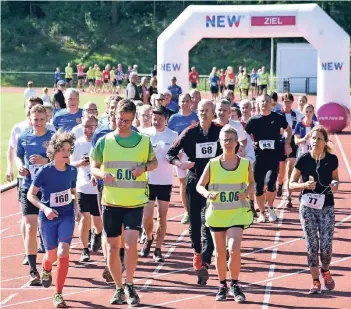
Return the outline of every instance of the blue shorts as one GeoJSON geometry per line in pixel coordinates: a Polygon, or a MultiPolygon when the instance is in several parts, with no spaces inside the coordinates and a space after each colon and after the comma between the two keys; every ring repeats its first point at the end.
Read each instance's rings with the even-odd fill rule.
{"type": "Polygon", "coordinates": [[[75,226],[75,220],[74,216],[73,205],[69,205],[67,206],[55,208],[59,213],[59,216],[52,220],[48,220],[45,215],[41,210],[39,216],[39,224],[44,244],[45,250],[52,250],[58,247],[59,242],[70,244],[72,240],[75,226]],[[66,208],[68,209],[61,209],[66,208]]]}

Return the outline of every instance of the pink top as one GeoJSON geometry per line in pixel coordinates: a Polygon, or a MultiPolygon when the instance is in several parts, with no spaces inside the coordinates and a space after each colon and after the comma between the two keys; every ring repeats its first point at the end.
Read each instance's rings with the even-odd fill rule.
{"type": "Polygon", "coordinates": [[[77,66],[78,74],[76,75],[80,76],[83,76],[84,74],[84,66],[77,66]]]}

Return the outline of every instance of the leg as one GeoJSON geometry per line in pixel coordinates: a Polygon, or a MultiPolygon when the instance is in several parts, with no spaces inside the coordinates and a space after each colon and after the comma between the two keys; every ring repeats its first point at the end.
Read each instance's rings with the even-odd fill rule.
{"type": "Polygon", "coordinates": [[[116,237],[106,237],[107,247],[107,264],[117,289],[123,287],[122,280],[122,270],[120,258],[120,236],[116,237]]]}
{"type": "Polygon", "coordinates": [[[144,207],[143,214],[143,227],[145,231],[147,238],[148,241],[152,240],[153,224],[153,218],[154,212],[155,200],[150,200],[148,204],[148,206],[144,207]]]}
{"type": "Polygon", "coordinates": [[[243,229],[238,227],[234,228],[231,228],[227,230],[228,243],[228,248],[230,255],[229,261],[228,262],[229,270],[231,275],[231,279],[234,280],[238,280],[240,271],[241,263],[241,254],[240,250],[241,246],[241,242],[243,233],[243,229]]]}
{"type": "Polygon", "coordinates": [[[260,215],[264,214],[265,199],[264,192],[264,183],[266,171],[265,166],[263,161],[256,160],[253,165],[253,171],[255,182],[255,193],[257,206],[258,206],[260,211],[260,215]]]}
{"type": "Polygon", "coordinates": [[[208,226],[206,226],[205,214],[206,208],[206,201],[203,197],[198,194],[198,204],[202,206],[201,213],[201,223],[202,245],[202,264],[207,266],[211,264],[212,255],[214,250],[214,246],[212,236],[210,230],[208,226]]]}
{"type": "Polygon", "coordinates": [[[224,231],[222,232],[211,232],[213,240],[214,240],[215,254],[215,264],[219,281],[222,282],[226,280],[226,273],[227,269],[226,260],[226,232],[224,231]]]}
{"type": "Polygon", "coordinates": [[[157,248],[161,249],[167,230],[167,215],[169,206],[169,202],[167,201],[158,201],[158,223],[156,233],[157,236],[156,241],[156,248],[157,248]]]}
{"type": "Polygon", "coordinates": [[[88,249],[89,236],[89,232],[91,225],[91,217],[90,212],[81,212],[82,216],[80,221],[79,224],[79,237],[82,243],[83,247],[83,248],[88,249]]]}
{"type": "Polygon", "coordinates": [[[180,195],[183,207],[186,213],[187,212],[188,212],[187,204],[186,193],[186,189],[185,191],[186,185],[186,179],[185,177],[183,178],[179,178],[180,188],[180,195]]]}
{"type": "Polygon", "coordinates": [[[56,289],[57,293],[62,294],[63,289],[65,281],[67,276],[69,265],[69,253],[70,243],[60,242],[58,247],[57,254],[58,259],[57,270],[56,285],[56,289]]]}
{"type": "MultiPolygon", "coordinates": [[[[288,158],[287,161],[287,181],[288,183],[291,176],[296,160],[296,158],[288,158]]],[[[289,186],[287,186],[287,196],[288,200],[291,200],[291,196],[292,192],[289,188],[289,186]]]]}
{"type": "Polygon", "coordinates": [[[32,215],[26,215],[24,216],[25,228],[25,250],[27,255],[30,268],[30,271],[36,271],[36,267],[37,247],[37,237],[38,219],[38,215],[30,214],[32,215]]]}
{"type": "Polygon", "coordinates": [[[318,221],[318,227],[320,238],[320,259],[322,264],[322,268],[324,271],[328,271],[332,256],[332,245],[334,229],[335,222],[334,207],[330,206],[331,207],[324,207],[321,212],[321,215],[318,221]]]}

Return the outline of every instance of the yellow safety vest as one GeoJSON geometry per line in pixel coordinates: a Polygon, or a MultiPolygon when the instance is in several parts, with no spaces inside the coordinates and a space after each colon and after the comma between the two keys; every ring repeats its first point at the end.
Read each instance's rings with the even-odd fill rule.
{"type": "Polygon", "coordinates": [[[248,176],[249,160],[240,157],[240,162],[235,171],[229,171],[224,169],[221,165],[219,157],[210,160],[210,180],[208,186],[208,190],[211,192],[219,192],[215,201],[208,199],[205,215],[206,224],[211,227],[229,227],[238,225],[242,225],[245,228],[249,227],[253,221],[253,216],[248,199],[244,201],[239,200],[238,194],[244,191],[248,185],[248,176]]]}
{"type": "Polygon", "coordinates": [[[249,89],[249,82],[247,74],[246,76],[242,75],[240,79],[240,84],[242,85],[240,85],[242,89],[249,89]]]}
{"type": "Polygon", "coordinates": [[[103,203],[109,206],[124,207],[140,207],[145,205],[148,201],[148,194],[147,177],[145,173],[138,177],[133,176],[131,171],[138,166],[146,164],[148,161],[150,140],[149,137],[142,135],[139,143],[135,146],[131,148],[122,147],[116,140],[113,131],[105,136],[105,144],[103,154],[103,158],[102,171],[115,175],[115,179],[112,184],[104,183],[104,188],[102,194],[102,203],[103,203]]]}
{"type": "Polygon", "coordinates": [[[268,73],[264,72],[266,73],[260,73],[259,76],[260,85],[267,85],[268,83],[268,75],[269,77],[268,73]]]}

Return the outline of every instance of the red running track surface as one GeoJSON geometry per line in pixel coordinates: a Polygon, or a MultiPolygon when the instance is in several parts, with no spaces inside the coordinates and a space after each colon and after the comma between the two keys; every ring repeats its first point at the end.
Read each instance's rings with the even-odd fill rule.
{"type": "MultiPolygon", "coordinates": [[[[298,309],[303,308],[317,308],[342,309],[351,308],[350,278],[351,274],[351,240],[348,232],[351,227],[350,203],[351,193],[351,127],[346,132],[332,137],[335,151],[339,158],[339,170],[341,183],[340,192],[336,194],[336,223],[331,271],[336,281],[336,289],[332,291],[325,291],[320,295],[308,295],[311,279],[306,266],[307,261],[304,242],[298,215],[298,201],[296,195],[293,200],[294,208],[286,210],[284,199],[277,199],[276,203],[278,219],[277,223],[254,224],[251,228],[245,231],[242,244],[242,266],[240,278],[248,301],[239,308],[265,309],[272,308],[298,309]]],[[[180,203],[178,181],[175,182],[169,214],[168,230],[163,251],[167,258],[165,264],[155,264],[151,258],[139,258],[135,281],[141,300],[140,308],[190,308],[194,309],[219,308],[233,308],[234,304],[232,299],[219,303],[214,299],[218,284],[214,266],[210,267],[210,279],[207,286],[197,286],[197,279],[192,267],[192,257],[187,226],[179,223],[184,211],[180,203]]],[[[23,244],[19,230],[20,208],[16,200],[15,189],[1,194],[2,203],[1,224],[1,308],[52,308],[52,297],[55,291],[54,286],[48,289],[27,287],[28,278],[28,266],[21,265],[24,254],[23,244]]],[[[106,284],[101,276],[104,265],[102,253],[92,254],[90,263],[79,263],[81,248],[76,229],[72,244],[68,276],[64,290],[64,296],[69,308],[109,308],[116,307],[109,304],[109,300],[113,293],[113,286],[106,284]]],[[[41,269],[42,254],[38,254],[38,269],[41,269]]],[[[52,269],[55,283],[55,265],[52,269]]],[[[127,309],[127,304],[118,307],[127,309]]]]}

